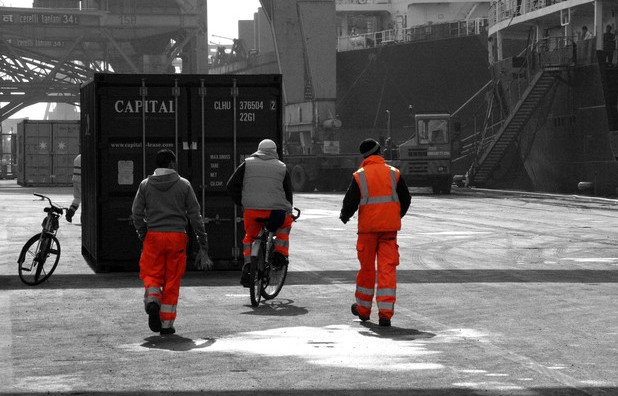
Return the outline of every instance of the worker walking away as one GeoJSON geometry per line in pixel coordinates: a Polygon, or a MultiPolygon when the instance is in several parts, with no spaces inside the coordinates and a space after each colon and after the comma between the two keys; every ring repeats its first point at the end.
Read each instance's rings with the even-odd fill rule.
{"type": "Polygon", "coordinates": [[[399,256],[397,240],[397,233],[401,228],[401,219],[406,213],[410,205],[411,197],[407,186],[398,169],[386,164],[380,153],[380,144],[371,138],[362,142],[359,149],[364,158],[359,170],[354,173],[352,181],[344,197],[343,204],[340,214],[341,221],[346,224],[358,208],[358,225],[357,254],[360,264],[360,269],[356,278],[356,302],[351,306],[352,313],[364,321],[369,320],[375,291],[380,326],[390,326],[396,299],[396,268],[399,263],[399,256]],[[375,289],[376,279],[376,257],[377,259],[377,293],[375,289]]]}
{"type": "Polygon", "coordinates": [[[73,177],[72,175],[73,191],[73,200],[69,208],[66,212],[65,217],[68,222],[72,222],[72,218],[79,207],[81,203],[81,154],[78,154],[74,160],[73,177]]]}
{"type": "Polygon", "coordinates": [[[159,151],[156,156],[156,168],[153,174],[141,182],[132,205],[132,217],[139,239],[143,242],[140,263],[140,278],[144,281],[145,291],[144,301],[150,329],[163,335],[176,333],[173,325],[175,320],[181,280],[186,268],[186,250],[188,239],[186,233],[187,217],[196,233],[202,256],[209,261],[208,254],[208,242],[197,198],[189,181],[179,176],[175,169],[176,165],[176,157],[172,151],[165,149],[159,151]]]}
{"type": "Polygon", "coordinates": [[[243,240],[243,255],[244,261],[241,278],[241,284],[245,287],[249,287],[249,271],[251,260],[251,247],[264,225],[259,219],[268,219],[266,225],[269,230],[275,232],[276,236],[275,242],[274,265],[280,267],[288,263],[289,249],[289,238],[293,220],[291,216],[293,204],[293,195],[290,176],[285,164],[279,160],[276,143],[269,139],[264,139],[259,143],[257,151],[246,158],[244,162],[239,165],[227,183],[227,188],[235,204],[244,207],[244,220],[245,236],[243,240]]]}

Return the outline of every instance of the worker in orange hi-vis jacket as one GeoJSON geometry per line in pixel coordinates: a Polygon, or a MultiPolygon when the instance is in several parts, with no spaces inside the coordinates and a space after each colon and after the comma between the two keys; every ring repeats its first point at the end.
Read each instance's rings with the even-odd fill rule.
{"type": "Polygon", "coordinates": [[[360,151],[364,158],[359,170],[356,171],[344,198],[340,216],[341,221],[346,224],[358,208],[358,230],[357,251],[360,267],[356,280],[355,303],[351,306],[352,313],[364,321],[369,320],[375,291],[379,315],[379,326],[390,326],[396,299],[396,268],[399,263],[399,256],[397,240],[397,233],[401,228],[401,219],[406,213],[410,205],[411,198],[407,185],[397,169],[386,164],[384,159],[380,154],[380,144],[371,138],[361,142],[360,151]],[[375,289],[376,279],[376,257],[377,259],[377,293],[375,289]]]}
{"type": "Polygon", "coordinates": [[[139,187],[132,206],[132,217],[139,239],[144,243],[140,260],[140,278],[144,281],[145,293],[144,302],[150,329],[163,335],[176,333],[173,324],[175,320],[181,280],[186,268],[186,249],[188,238],[186,234],[187,217],[196,233],[201,251],[202,260],[208,261],[207,266],[213,265],[208,256],[208,242],[198,200],[189,181],[179,176],[175,169],[176,163],[176,156],[171,150],[165,149],[158,152],[156,158],[157,167],[152,175],[142,181],[139,187]]]}

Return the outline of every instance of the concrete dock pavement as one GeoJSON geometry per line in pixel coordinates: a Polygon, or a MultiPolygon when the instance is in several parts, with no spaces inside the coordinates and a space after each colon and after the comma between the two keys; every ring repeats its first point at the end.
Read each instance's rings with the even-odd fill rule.
{"type": "Polygon", "coordinates": [[[401,263],[398,269],[397,301],[391,329],[377,326],[377,312],[364,324],[350,314],[357,268],[355,218],[345,226],[337,218],[343,194],[296,194],[294,203],[304,211],[291,233],[290,275],[279,297],[256,308],[250,307],[248,291],[239,285],[237,271],[189,272],[183,280],[176,324],[177,335],[163,337],[149,331],[142,303],[143,289],[137,273],[94,274],[81,255],[80,226],[61,221],[59,235],[63,253],[57,270],[46,283],[31,288],[20,282],[15,261],[24,242],[39,230],[44,205],[31,195],[37,190],[68,206],[71,200],[71,188],[22,188],[13,182],[0,181],[0,361],[0,394],[82,394],[181,395],[206,394],[486,395],[618,395],[618,289],[618,203],[614,200],[485,192],[455,189],[451,196],[436,196],[414,191],[409,215],[405,217],[399,239],[401,263]]]}

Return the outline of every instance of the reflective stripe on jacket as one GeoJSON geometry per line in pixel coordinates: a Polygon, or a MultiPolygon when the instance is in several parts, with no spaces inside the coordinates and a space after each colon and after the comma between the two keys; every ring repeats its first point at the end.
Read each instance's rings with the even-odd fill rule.
{"type": "Polygon", "coordinates": [[[286,198],[283,183],[287,172],[286,165],[282,162],[275,158],[269,157],[252,156],[245,159],[245,171],[242,190],[242,206],[246,209],[275,210],[284,210],[291,212],[291,204],[286,198]]]}
{"type": "Polygon", "coordinates": [[[377,155],[373,155],[364,160],[359,170],[354,173],[354,178],[359,187],[361,196],[359,205],[358,232],[363,233],[397,231],[401,229],[400,204],[396,189],[400,176],[400,172],[395,168],[385,164],[384,158],[377,155]]]}

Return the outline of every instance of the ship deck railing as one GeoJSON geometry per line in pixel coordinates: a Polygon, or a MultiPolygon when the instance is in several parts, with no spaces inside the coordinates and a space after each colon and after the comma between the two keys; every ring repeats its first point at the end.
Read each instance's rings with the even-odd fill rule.
{"type": "MultiPolygon", "coordinates": [[[[493,73],[511,73],[509,77],[502,79],[508,84],[503,86],[505,99],[510,102],[511,107],[519,100],[536,74],[542,70],[548,72],[564,70],[579,65],[590,64],[594,60],[592,40],[585,40],[577,41],[568,37],[554,36],[544,38],[532,44],[517,56],[501,60],[495,63],[492,69],[493,73]]],[[[497,74],[494,78],[498,78],[497,74]]]]}
{"type": "Polygon", "coordinates": [[[490,27],[502,21],[511,19],[511,18],[529,13],[541,9],[563,2],[568,0],[491,0],[490,7],[488,15],[490,27]]]}
{"type": "Polygon", "coordinates": [[[337,47],[339,52],[370,48],[386,45],[412,42],[429,41],[475,35],[478,35],[487,30],[488,24],[487,18],[475,18],[477,19],[464,20],[435,24],[427,24],[404,28],[396,28],[375,32],[339,37],[337,47]]]}

